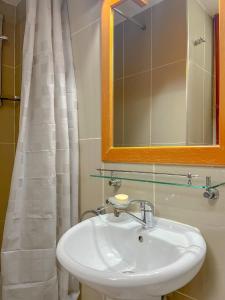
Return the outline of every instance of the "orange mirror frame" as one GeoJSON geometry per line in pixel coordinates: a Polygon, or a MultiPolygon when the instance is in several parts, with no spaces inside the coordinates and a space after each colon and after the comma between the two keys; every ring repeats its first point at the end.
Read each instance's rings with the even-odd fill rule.
{"type": "MultiPolygon", "coordinates": [[[[107,162],[140,163],[171,164],[175,164],[211,166],[225,166],[225,0],[220,0],[219,19],[219,51],[220,55],[219,60],[219,97],[220,101],[219,118],[219,141],[218,145],[206,146],[171,146],[137,147],[113,147],[113,65],[114,21],[112,7],[122,3],[125,0],[104,0],[102,8],[102,37],[102,50],[102,99],[102,159],[107,162]]],[[[140,3],[145,1],[139,0],[140,3]]]]}

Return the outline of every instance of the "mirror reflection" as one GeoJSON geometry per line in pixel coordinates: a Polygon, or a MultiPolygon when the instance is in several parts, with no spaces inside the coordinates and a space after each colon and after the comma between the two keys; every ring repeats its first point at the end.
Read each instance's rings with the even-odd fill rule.
{"type": "Polygon", "coordinates": [[[150,0],[147,5],[143,6],[138,5],[138,1],[128,0],[113,8],[114,16],[114,147],[124,146],[129,147],[155,146],[212,145],[218,143],[218,112],[219,108],[218,89],[218,0],[150,0]]]}

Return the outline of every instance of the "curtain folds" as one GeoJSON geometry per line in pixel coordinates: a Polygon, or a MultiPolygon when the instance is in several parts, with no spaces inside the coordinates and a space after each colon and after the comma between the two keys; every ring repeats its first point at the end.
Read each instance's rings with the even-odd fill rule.
{"type": "Polygon", "coordinates": [[[9,202],[5,225],[1,258],[2,286],[2,294],[3,300],[69,300],[68,289],[71,293],[78,292],[79,285],[75,280],[69,285],[69,274],[57,264],[55,252],[58,238],[78,220],[78,165],[79,161],[78,152],[77,101],[70,36],[67,5],[66,0],[27,0],[27,14],[23,54],[22,95],[20,118],[20,130],[13,173],[9,202]]]}

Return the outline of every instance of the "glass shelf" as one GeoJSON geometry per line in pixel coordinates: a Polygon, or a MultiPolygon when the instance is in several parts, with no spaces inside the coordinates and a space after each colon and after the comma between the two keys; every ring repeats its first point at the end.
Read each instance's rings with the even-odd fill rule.
{"type": "Polygon", "coordinates": [[[103,179],[107,179],[112,182],[119,182],[124,180],[126,181],[130,181],[148,183],[173,186],[207,190],[208,189],[215,189],[221,186],[225,185],[225,182],[218,183],[215,182],[211,183],[211,177],[203,177],[196,175],[192,175],[191,173],[185,174],[173,174],[148,172],[130,171],[116,170],[96,169],[99,173],[90,175],[91,177],[103,179]]]}

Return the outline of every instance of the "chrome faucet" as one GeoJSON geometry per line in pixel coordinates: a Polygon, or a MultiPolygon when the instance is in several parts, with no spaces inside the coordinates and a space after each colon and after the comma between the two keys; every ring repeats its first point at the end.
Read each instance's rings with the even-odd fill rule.
{"type": "Polygon", "coordinates": [[[147,229],[155,227],[154,226],[154,206],[150,201],[144,200],[131,200],[126,208],[122,208],[112,203],[107,199],[106,202],[107,204],[111,204],[113,208],[114,215],[117,217],[119,217],[121,213],[125,213],[132,217],[134,219],[141,224],[142,224],[143,228],[147,229]],[[135,204],[133,203],[139,203],[140,205],[141,218],[140,218],[133,214],[128,210],[131,204],[135,204]]]}

